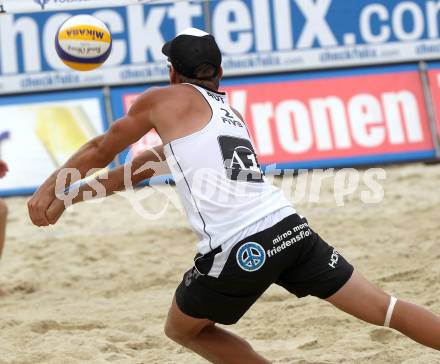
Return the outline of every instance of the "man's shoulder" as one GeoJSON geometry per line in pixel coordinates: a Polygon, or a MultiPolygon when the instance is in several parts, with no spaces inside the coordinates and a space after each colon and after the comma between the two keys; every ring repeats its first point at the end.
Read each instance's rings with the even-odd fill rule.
{"type": "Polygon", "coordinates": [[[172,86],[151,87],[138,96],[128,113],[134,114],[148,110],[152,111],[168,109],[172,108],[175,112],[179,109],[187,107],[191,102],[191,97],[195,97],[188,91],[188,85],[170,85],[172,86]]]}
{"type": "Polygon", "coordinates": [[[159,87],[151,87],[140,95],[132,106],[129,111],[129,115],[136,116],[142,115],[142,118],[148,118],[152,124],[156,127],[163,123],[167,123],[171,120],[179,120],[188,114],[189,109],[193,107],[195,99],[198,96],[191,89],[195,90],[194,88],[188,85],[178,84],[180,85],[175,85],[159,87]]]}
{"type": "Polygon", "coordinates": [[[183,84],[172,85],[159,87],[150,87],[139,96],[138,101],[163,102],[168,102],[174,99],[174,97],[176,101],[181,101],[192,96],[192,93],[190,92],[191,86],[183,84]]]}

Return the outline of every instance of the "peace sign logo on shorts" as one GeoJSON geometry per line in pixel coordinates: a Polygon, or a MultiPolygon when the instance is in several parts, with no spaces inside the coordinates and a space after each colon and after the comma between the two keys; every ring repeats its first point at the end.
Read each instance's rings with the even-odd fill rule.
{"type": "Polygon", "coordinates": [[[248,272],[253,272],[259,270],[264,264],[266,259],[266,255],[265,251],[261,245],[252,241],[241,246],[236,255],[237,262],[240,268],[248,272]]]}

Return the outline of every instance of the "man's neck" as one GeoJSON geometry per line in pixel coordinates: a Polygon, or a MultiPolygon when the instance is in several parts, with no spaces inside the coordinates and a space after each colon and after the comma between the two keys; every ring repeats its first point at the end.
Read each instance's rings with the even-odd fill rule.
{"type": "Polygon", "coordinates": [[[179,83],[190,83],[203,88],[210,90],[210,91],[219,92],[219,84],[216,82],[208,81],[204,80],[192,79],[184,79],[179,83]]]}
{"type": "Polygon", "coordinates": [[[208,82],[200,80],[195,80],[192,82],[191,83],[209,90],[213,91],[218,92],[218,86],[212,82],[208,82]]]}

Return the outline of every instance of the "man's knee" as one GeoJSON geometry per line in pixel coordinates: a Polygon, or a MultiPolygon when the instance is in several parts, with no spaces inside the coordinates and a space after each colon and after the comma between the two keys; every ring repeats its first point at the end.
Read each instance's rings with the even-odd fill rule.
{"type": "Polygon", "coordinates": [[[210,328],[213,324],[208,324],[200,326],[196,326],[191,328],[183,328],[178,325],[174,324],[171,320],[167,320],[164,328],[164,332],[167,337],[172,340],[182,345],[186,346],[199,336],[201,332],[210,328]]]}
{"type": "Polygon", "coordinates": [[[170,309],[168,315],[164,329],[165,335],[172,340],[184,346],[189,346],[191,342],[197,338],[203,330],[214,325],[214,322],[206,319],[197,319],[189,316],[182,312],[178,306],[175,298],[174,298],[170,309]]]}
{"type": "Polygon", "coordinates": [[[183,330],[179,327],[176,325],[174,325],[168,321],[167,320],[166,326],[165,324],[164,331],[166,336],[173,341],[183,345],[186,343],[190,342],[192,340],[197,336],[199,332],[194,332],[183,330]]]}
{"type": "Polygon", "coordinates": [[[177,328],[168,321],[167,321],[164,328],[164,332],[167,337],[172,340],[176,342],[178,342],[180,337],[182,336],[182,335],[177,328]]]}

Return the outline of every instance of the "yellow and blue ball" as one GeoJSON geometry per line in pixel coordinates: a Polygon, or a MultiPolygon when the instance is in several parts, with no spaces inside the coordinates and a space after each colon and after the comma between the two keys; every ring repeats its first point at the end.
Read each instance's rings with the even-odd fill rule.
{"type": "Polygon", "coordinates": [[[110,55],[112,47],[112,36],[107,26],[100,20],[90,15],[78,15],[70,18],[61,25],[56,35],[55,42],[56,51],[61,60],[69,67],[78,71],[89,71],[98,68],[107,60],[110,55]]]}

